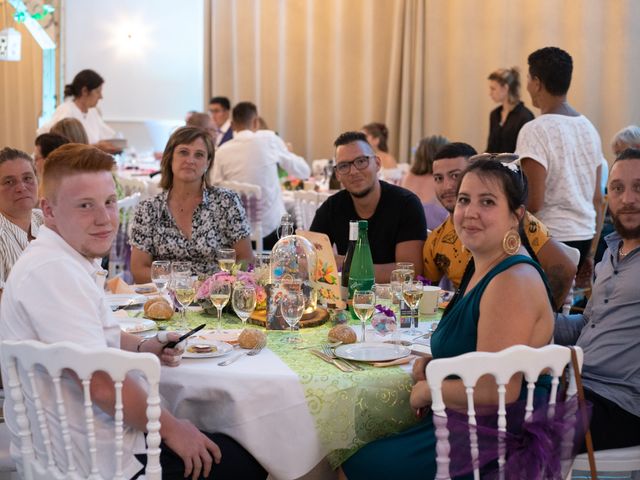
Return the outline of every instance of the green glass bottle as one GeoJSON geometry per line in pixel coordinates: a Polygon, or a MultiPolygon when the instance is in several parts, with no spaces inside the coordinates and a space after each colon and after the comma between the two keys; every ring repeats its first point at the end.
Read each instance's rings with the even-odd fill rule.
{"type": "Polygon", "coordinates": [[[353,255],[349,275],[349,298],[352,298],[354,290],[372,290],[374,283],[374,266],[368,239],[368,223],[365,219],[358,222],[358,238],[353,255]]]}

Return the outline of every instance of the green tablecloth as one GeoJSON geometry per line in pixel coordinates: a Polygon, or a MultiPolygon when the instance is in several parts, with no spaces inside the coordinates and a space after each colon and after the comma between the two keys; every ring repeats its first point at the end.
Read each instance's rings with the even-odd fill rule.
{"type": "MultiPolygon", "coordinates": [[[[365,370],[352,373],[345,373],[314,356],[307,350],[294,348],[295,344],[288,343],[286,339],[289,335],[287,331],[266,331],[268,338],[268,348],[278,355],[299,377],[310,412],[314,418],[320,440],[329,453],[328,458],[332,466],[336,467],[363,445],[378,438],[406,429],[417,422],[409,407],[409,396],[412,384],[410,376],[399,367],[377,368],[364,364],[365,370]]],[[[191,328],[205,322],[208,328],[216,329],[217,317],[189,311],[186,322],[175,320],[165,323],[168,329],[191,328]]],[[[306,345],[319,346],[326,342],[330,323],[317,327],[301,329],[299,333],[306,345]]],[[[242,327],[240,320],[232,314],[223,314],[223,327],[229,329],[242,327]]],[[[248,328],[262,328],[250,324],[248,328]]],[[[360,328],[358,324],[353,327],[360,328]]]]}

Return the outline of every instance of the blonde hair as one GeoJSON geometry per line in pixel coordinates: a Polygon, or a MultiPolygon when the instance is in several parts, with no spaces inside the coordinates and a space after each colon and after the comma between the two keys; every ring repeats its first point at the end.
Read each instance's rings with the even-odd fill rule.
{"type": "Polygon", "coordinates": [[[43,187],[44,195],[49,201],[53,201],[57,190],[62,179],[74,174],[106,171],[111,172],[114,166],[114,160],[112,156],[92,146],[74,143],[69,143],[59,147],[50,154],[45,162],[43,172],[43,187]]]}
{"type": "Polygon", "coordinates": [[[640,148],[640,127],[635,125],[629,125],[615,134],[612,140],[612,146],[613,152],[617,155],[627,148],[640,148]]]}
{"type": "Polygon", "coordinates": [[[488,76],[488,80],[493,80],[503,86],[507,84],[508,88],[509,103],[515,104],[520,101],[520,75],[518,67],[515,66],[508,69],[503,68],[495,70],[488,76]]]}
{"type": "Polygon", "coordinates": [[[88,136],[84,127],[80,121],[74,118],[64,118],[53,125],[49,133],[57,134],[67,138],[70,142],[80,144],[89,144],[88,136]]]}

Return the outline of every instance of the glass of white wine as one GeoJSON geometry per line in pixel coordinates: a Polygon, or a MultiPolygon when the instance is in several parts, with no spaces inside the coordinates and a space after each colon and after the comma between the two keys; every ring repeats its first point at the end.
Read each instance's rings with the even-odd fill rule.
{"type": "Polygon", "coordinates": [[[236,251],[232,248],[222,248],[218,249],[216,253],[218,264],[221,270],[229,273],[232,269],[235,264],[236,260],[236,251]]]}
{"type": "Polygon", "coordinates": [[[236,284],[233,289],[232,298],[232,305],[236,314],[241,320],[244,327],[248,318],[249,318],[255,309],[256,305],[256,291],[254,287],[245,285],[236,284]]]}
{"type": "Polygon", "coordinates": [[[375,307],[375,295],[373,291],[369,290],[362,290],[364,291],[355,290],[353,296],[353,308],[356,315],[361,320],[362,332],[361,342],[365,342],[365,335],[366,323],[373,315],[375,307]]]}
{"type": "Polygon", "coordinates": [[[218,319],[217,332],[222,333],[222,321],[221,317],[223,308],[225,307],[229,300],[231,291],[231,285],[229,282],[221,281],[212,283],[209,296],[211,303],[217,308],[218,319]]]}
{"type": "Polygon", "coordinates": [[[294,335],[294,327],[299,322],[303,315],[305,306],[305,299],[302,291],[290,290],[282,296],[280,305],[282,316],[290,327],[290,336],[287,341],[290,343],[298,343],[302,340],[294,335]]]}
{"type": "Polygon", "coordinates": [[[396,269],[391,272],[390,281],[391,289],[395,298],[393,302],[398,304],[398,313],[397,317],[400,322],[401,317],[402,303],[403,302],[402,287],[405,282],[412,281],[414,275],[413,270],[406,269],[400,268],[402,269],[396,269]]]}
{"type": "Polygon", "coordinates": [[[402,291],[403,299],[411,309],[414,321],[410,329],[407,333],[411,335],[418,335],[422,333],[417,329],[418,323],[418,306],[424,292],[423,284],[419,281],[408,281],[402,284],[402,291]]]}
{"type": "Polygon", "coordinates": [[[186,329],[186,313],[187,307],[191,304],[195,297],[195,293],[194,278],[190,275],[174,275],[171,281],[171,285],[176,301],[180,304],[181,310],[181,318],[182,326],[186,329]]]}
{"type": "Polygon", "coordinates": [[[160,293],[163,294],[171,278],[171,262],[167,260],[157,260],[152,262],[150,275],[152,281],[160,293]]]}

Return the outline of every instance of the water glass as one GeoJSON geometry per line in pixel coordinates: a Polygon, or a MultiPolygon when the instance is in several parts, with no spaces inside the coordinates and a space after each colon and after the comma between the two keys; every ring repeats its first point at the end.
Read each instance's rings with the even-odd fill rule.
{"type": "Polygon", "coordinates": [[[171,274],[172,278],[178,276],[191,276],[192,271],[192,267],[191,262],[185,261],[173,261],[171,264],[171,274]]]}
{"type": "Polygon", "coordinates": [[[255,309],[256,305],[256,292],[255,287],[236,284],[237,285],[233,288],[232,299],[232,306],[236,314],[241,320],[244,327],[248,318],[249,318],[255,309]]]}
{"type": "Polygon", "coordinates": [[[280,305],[282,316],[290,327],[290,332],[289,343],[297,343],[301,341],[300,338],[294,337],[294,326],[299,322],[303,315],[305,307],[305,299],[303,294],[301,291],[289,290],[282,297],[280,305]]]}
{"type": "Polygon", "coordinates": [[[218,264],[221,270],[228,273],[230,272],[235,264],[236,260],[236,253],[235,249],[231,248],[222,248],[217,250],[216,255],[218,264]]]}
{"type": "Polygon", "coordinates": [[[152,262],[150,274],[152,281],[160,293],[163,294],[170,280],[171,276],[171,262],[166,260],[158,260],[152,262]]]}
{"type": "Polygon", "coordinates": [[[353,308],[356,315],[361,320],[362,332],[361,342],[365,342],[365,335],[366,323],[373,315],[375,307],[375,295],[373,291],[369,290],[359,291],[361,290],[355,290],[353,296],[353,308]]]}

